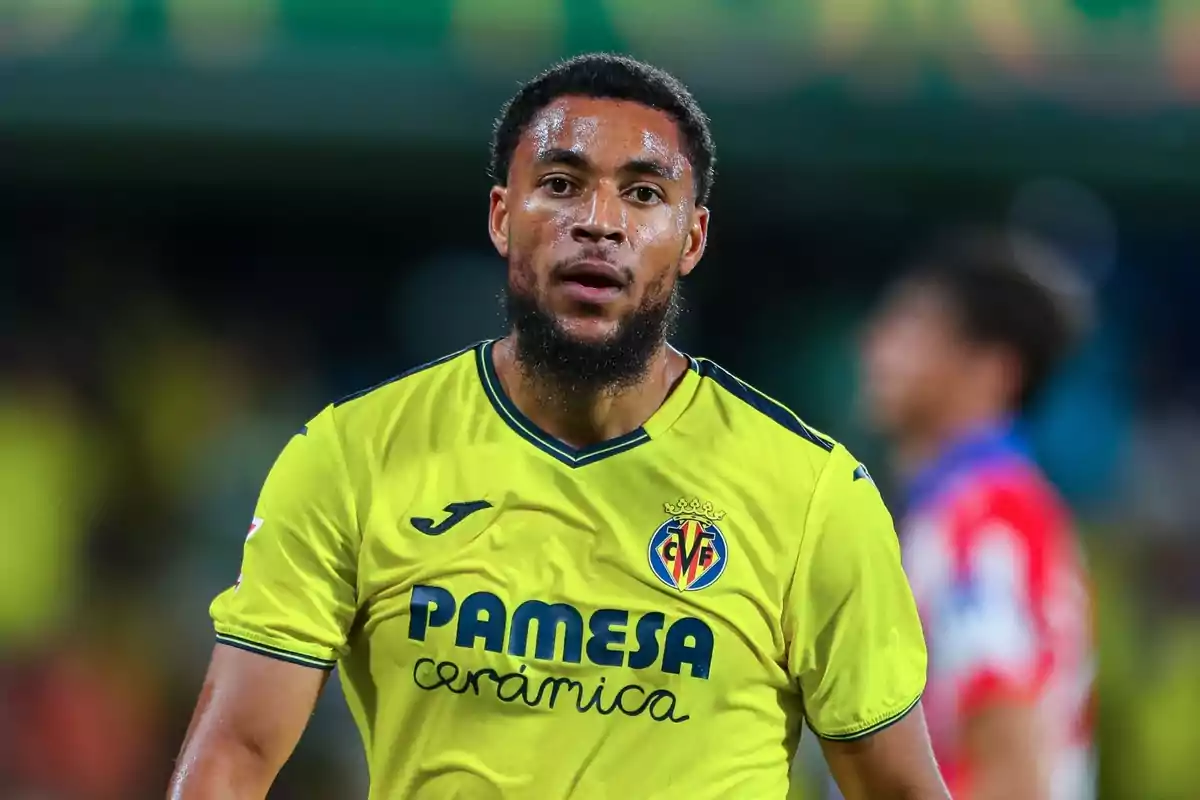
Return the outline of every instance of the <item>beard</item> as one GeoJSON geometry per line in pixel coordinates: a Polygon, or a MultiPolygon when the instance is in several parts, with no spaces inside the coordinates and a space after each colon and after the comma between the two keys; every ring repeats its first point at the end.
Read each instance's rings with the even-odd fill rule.
{"type": "Polygon", "coordinates": [[[677,281],[669,291],[664,291],[666,276],[648,287],[643,302],[619,321],[615,331],[600,341],[582,340],[569,334],[554,315],[539,300],[534,290],[510,283],[504,298],[509,329],[515,331],[517,363],[528,379],[542,390],[543,400],[561,405],[574,405],[636,385],[648,374],[652,358],[673,332],[683,306],[677,281]]]}

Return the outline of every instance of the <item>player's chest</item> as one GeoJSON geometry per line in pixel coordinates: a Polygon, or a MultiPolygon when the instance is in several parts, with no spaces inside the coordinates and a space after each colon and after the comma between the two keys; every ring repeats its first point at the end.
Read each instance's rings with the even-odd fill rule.
{"type": "Polygon", "coordinates": [[[775,529],[765,523],[760,502],[724,476],[701,468],[689,470],[664,469],[652,459],[623,457],[573,470],[545,458],[514,458],[510,451],[479,450],[464,458],[461,454],[423,458],[417,468],[382,477],[373,487],[364,516],[360,594],[366,595],[441,577],[475,576],[477,585],[499,592],[526,592],[537,588],[568,593],[581,589],[593,597],[611,592],[624,596],[643,586],[655,601],[688,605],[691,601],[724,596],[731,587],[744,592],[755,582],[762,584],[754,595],[771,594],[773,574],[752,571],[758,558],[745,559],[748,552],[774,548],[775,529]]]}
{"type": "Polygon", "coordinates": [[[572,470],[538,460],[511,461],[483,451],[474,458],[432,459],[405,481],[378,486],[366,518],[359,573],[360,617],[370,633],[399,660],[433,658],[429,665],[451,662],[504,675],[541,662],[557,672],[612,667],[639,672],[641,685],[664,686],[683,679],[710,680],[748,665],[781,661],[780,605],[788,558],[765,552],[772,536],[747,496],[702,471],[667,471],[633,459],[572,470]]]}

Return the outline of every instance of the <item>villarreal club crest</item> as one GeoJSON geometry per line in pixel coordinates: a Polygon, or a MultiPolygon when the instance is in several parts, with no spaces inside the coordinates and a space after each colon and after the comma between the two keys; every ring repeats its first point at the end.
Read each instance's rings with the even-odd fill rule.
{"type": "Polygon", "coordinates": [[[653,534],[648,549],[648,556],[652,571],[664,584],[681,592],[700,590],[712,585],[723,573],[728,557],[727,542],[717,524],[724,516],[724,512],[715,511],[711,503],[682,499],[675,503],[666,503],[663,510],[671,516],[653,534]]]}

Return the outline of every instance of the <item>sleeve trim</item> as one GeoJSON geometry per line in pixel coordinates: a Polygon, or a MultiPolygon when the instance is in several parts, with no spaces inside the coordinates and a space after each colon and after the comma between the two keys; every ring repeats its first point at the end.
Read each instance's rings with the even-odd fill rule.
{"type": "Polygon", "coordinates": [[[882,719],[863,728],[841,733],[831,734],[822,733],[811,726],[811,721],[809,726],[819,738],[830,741],[855,741],[869,736],[879,732],[902,720],[918,705],[923,695],[923,690],[914,700],[897,712],[887,716],[882,719]]]}
{"type": "Polygon", "coordinates": [[[321,659],[223,633],[218,632],[215,637],[218,643],[278,660],[327,671],[336,667],[336,661],[321,659]]]}

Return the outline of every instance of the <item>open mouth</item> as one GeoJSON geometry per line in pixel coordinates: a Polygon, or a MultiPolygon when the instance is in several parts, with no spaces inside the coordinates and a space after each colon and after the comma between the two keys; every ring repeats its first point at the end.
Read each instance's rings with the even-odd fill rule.
{"type": "Polygon", "coordinates": [[[607,289],[618,290],[622,288],[624,284],[619,280],[605,275],[589,273],[569,276],[564,278],[564,282],[575,284],[584,287],[594,289],[607,289]]]}
{"type": "Polygon", "coordinates": [[[621,270],[606,262],[579,262],[568,267],[560,274],[560,279],[566,284],[597,292],[617,292],[623,290],[627,284],[626,278],[621,270]]]}

